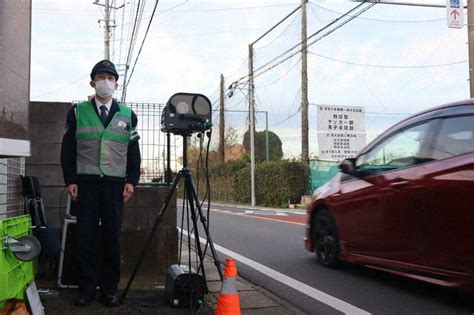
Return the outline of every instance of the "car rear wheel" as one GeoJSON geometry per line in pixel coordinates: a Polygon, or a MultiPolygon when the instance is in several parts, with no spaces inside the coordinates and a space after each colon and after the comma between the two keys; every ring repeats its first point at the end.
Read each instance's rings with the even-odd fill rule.
{"type": "Polygon", "coordinates": [[[319,262],[322,265],[329,268],[333,268],[337,266],[339,262],[340,252],[337,227],[331,214],[328,210],[324,209],[318,211],[313,221],[312,231],[314,248],[319,262]]]}

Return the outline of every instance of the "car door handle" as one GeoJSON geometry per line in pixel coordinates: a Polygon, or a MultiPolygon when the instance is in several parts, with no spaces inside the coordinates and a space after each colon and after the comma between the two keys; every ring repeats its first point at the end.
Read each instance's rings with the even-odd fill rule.
{"type": "Polygon", "coordinates": [[[407,186],[408,186],[409,182],[410,181],[401,180],[397,181],[396,181],[388,185],[392,188],[398,189],[403,188],[407,186]]]}

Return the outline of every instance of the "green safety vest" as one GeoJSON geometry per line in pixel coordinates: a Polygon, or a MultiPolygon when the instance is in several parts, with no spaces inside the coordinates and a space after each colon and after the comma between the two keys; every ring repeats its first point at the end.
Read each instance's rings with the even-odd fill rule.
{"type": "Polygon", "coordinates": [[[102,176],[104,175],[125,178],[126,174],[127,156],[128,146],[131,136],[131,124],[132,110],[124,105],[119,104],[119,111],[116,113],[106,129],[93,107],[92,102],[88,101],[87,102],[79,103],[76,108],[76,119],[77,125],[76,129],[77,153],[77,174],[97,175],[102,176]]]}

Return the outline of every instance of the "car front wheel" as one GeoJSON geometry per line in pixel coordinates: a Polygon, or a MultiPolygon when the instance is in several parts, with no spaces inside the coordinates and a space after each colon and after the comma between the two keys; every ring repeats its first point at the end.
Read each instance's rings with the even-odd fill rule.
{"type": "Polygon", "coordinates": [[[322,265],[329,268],[333,268],[337,266],[339,262],[340,252],[337,227],[331,214],[326,208],[318,211],[313,221],[312,231],[314,248],[319,262],[322,265]]]}

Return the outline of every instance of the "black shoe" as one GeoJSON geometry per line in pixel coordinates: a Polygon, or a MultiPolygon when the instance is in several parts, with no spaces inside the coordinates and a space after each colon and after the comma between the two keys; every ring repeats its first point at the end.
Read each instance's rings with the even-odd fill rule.
{"type": "Polygon", "coordinates": [[[115,307],[119,305],[120,303],[120,298],[118,294],[113,294],[111,295],[102,295],[100,299],[100,300],[103,305],[111,307],[115,307]]]}
{"type": "Polygon", "coordinates": [[[74,301],[74,305],[79,306],[88,306],[94,299],[91,297],[80,296],[77,300],[74,301]]]}

